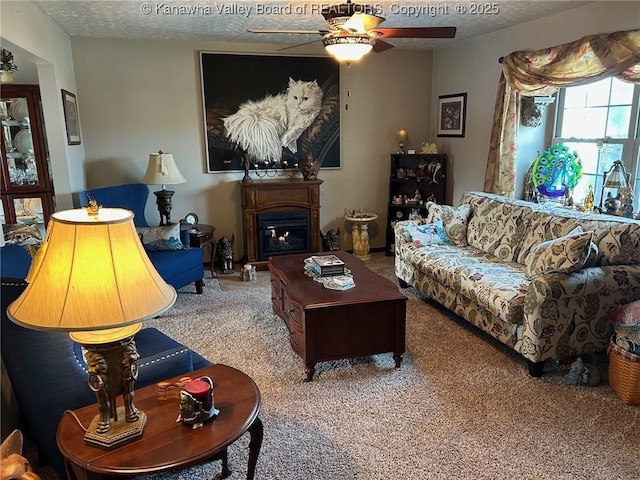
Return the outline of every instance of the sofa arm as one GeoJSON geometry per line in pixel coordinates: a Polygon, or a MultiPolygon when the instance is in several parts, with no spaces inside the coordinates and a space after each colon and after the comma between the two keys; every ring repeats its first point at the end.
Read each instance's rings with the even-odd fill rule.
{"type": "Polygon", "coordinates": [[[525,357],[534,362],[577,355],[586,352],[596,352],[605,350],[613,329],[608,316],[608,309],[611,305],[628,303],[640,298],[640,265],[618,265],[582,269],[569,274],[555,273],[534,277],[525,296],[523,334],[518,340],[516,347],[525,357]]]}

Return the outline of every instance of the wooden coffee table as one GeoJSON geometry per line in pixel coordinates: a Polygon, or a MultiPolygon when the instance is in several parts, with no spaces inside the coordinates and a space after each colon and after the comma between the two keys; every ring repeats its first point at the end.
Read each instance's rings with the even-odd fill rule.
{"type": "Polygon", "coordinates": [[[268,264],[271,274],[272,303],[274,313],[283,319],[289,329],[291,347],[304,361],[306,377],[304,381],[312,381],[317,362],[357,357],[393,351],[396,367],[400,366],[405,349],[405,319],[407,298],[395,283],[371,271],[361,260],[346,252],[332,252],[341,258],[352,272],[356,287],[346,291],[336,291],[328,289],[305,274],[303,261],[312,254],[291,255],[271,257],[268,264]]]}
{"type": "MultiPolygon", "coordinates": [[[[217,364],[185,374],[192,378],[207,376],[214,381],[214,404],[220,411],[218,417],[205,423],[202,428],[194,429],[190,426],[176,421],[179,413],[179,402],[178,398],[160,399],[155,392],[155,384],[135,391],[135,405],[146,413],[148,418],[142,437],[121,447],[109,451],[84,443],[84,432],[71,414],[63,415],[57,429],[57,444],[64,457],[67,474],[70,480],[101,480],[114,477],[130,478],[143,474],[163,472],[193,465],[216,458],[222,458],[222,479],[231,475],[227,460],[227,448],[246,432],[250,432],[248,478],[253,480],[263,435],[263,427],[259,415],[261,403],[261,395],[254,381],[244,373],[228,366],[217,364]]],[[[93,404],[73,411],[81,423],[86,426],[97,413],[97,406],[93,404]]],[[[174,377],[166,382],[174,383],[183,377],[174,377]]]]}

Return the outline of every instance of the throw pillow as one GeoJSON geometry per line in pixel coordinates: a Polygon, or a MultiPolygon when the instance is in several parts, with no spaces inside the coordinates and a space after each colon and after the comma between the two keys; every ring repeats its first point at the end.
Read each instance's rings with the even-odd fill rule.
{"type": "Polygon", "coordinates": [[[180,239],[180,224],[170,224],[172,225],[153,227],[137,227],[136,229],[141,240],[146,250],[151,251],[163,251],[180,250],[185,248],[180,239]]]}
{"type": "Polygon", "coordinates": [[[435,244],[449,244],[450,242],[445,232],[442,221],[421,225],[406,225],[405,230],[414,246],[418,247],[435,244]]]}
{"type": "Polygon", "coordinates": [[[467,235],[467,228],[471,210],[471,204],[463,204],[457,207],[454,207],[446,205],[441,205],[443,213],[443,220],[445,232],[453,245],[460,246],[468,246],[467,235]]]}
{"type": "Polygon", "coordinates": [[[554,273],[569,273],[581,269],[589,257],[591,250],[593,236],[593,232],[580,232],[571,234],[555,239],[539,243],[532,248],[531,252],[527,258],[526,267],[528,276],[531,277],[541,274],[554,273]]]}

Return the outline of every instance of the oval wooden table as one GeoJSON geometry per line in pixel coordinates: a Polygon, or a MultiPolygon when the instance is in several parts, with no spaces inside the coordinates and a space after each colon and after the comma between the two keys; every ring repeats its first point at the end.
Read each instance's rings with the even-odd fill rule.
{"type": "MultiPolygon", "coordinates": [[[[163,472],[186,467],[216,458],[222,458],[222,479],[231,475],[227,461],[227,448],[246,432],[250,432],[248,478],[253,480],[258,456],[262,444],[263,428],[259,415],[261,404],[261,395],[255,382],[244,373],[231,367],[217,364],[187,374],[191,379],[206,375],[214,381],[214,405],[221,411],[214,420],[206,422],[202,428],[194,429],[190,426],[176,421],[179,413],[179,400],[175,398],[163,399],[156,394],[154,384],[135,391],[135,403],[137,408],[145,412],[148,418],[142,437],[118,448],[108,450],[84,444],[84,432],[72,414],[67,413],[62,416],[57,432],[57,444],[64,457],[68,478],[74,480],[102,480],[110,478],[130,478],[143,474],[163,472]]],[[[82,425],[88,425],[98,411],[96,403],[73,411],[82,425]]],[[[174,383],[184,376],[167,379],[168,383],[174,383]]]]}

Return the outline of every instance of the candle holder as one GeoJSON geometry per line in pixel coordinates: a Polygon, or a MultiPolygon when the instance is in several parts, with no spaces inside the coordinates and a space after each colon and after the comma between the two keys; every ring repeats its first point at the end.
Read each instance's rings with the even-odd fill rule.
{"type": "Polygon", "coordinates": [[[191,380],[184,385],[184,389],[180,393],[180,413],[176,421],[191,425],[193,429],[201,428],[205,422],[214,418],[219,414],[219,409],[215,408],[213,400],[213,381],[208,377],[204,376],[197,379],[191,380]]]}

